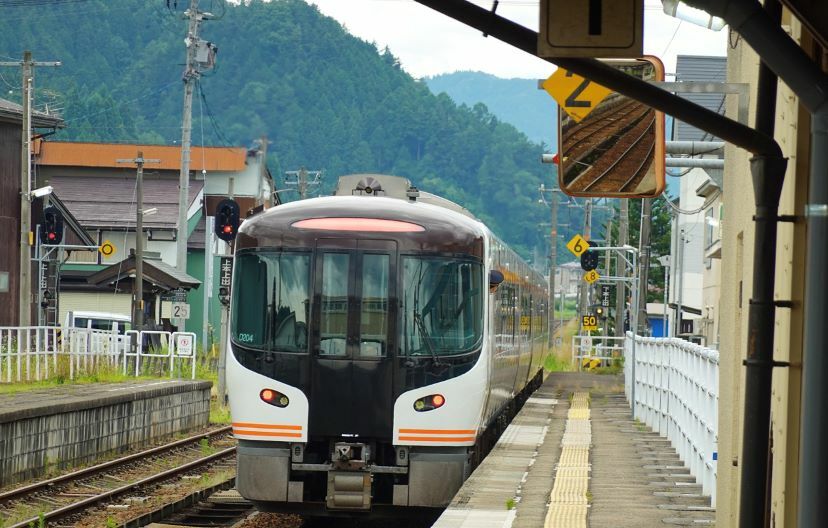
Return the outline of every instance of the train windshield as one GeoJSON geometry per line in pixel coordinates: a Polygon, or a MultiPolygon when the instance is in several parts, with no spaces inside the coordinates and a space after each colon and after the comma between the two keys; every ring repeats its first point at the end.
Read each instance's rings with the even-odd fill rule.
{"type": "Polygon", "coordinates": [[[440,356],[460,354],[472,351],[479,345],[482,338],[483,310],[482,265],[478,262],[448,258],[407,256],[402,258],[403,276],[402,355],[425,355],[440,356]]]}
{"type": "Polygon", "coordinates": [[[236,254],[235,263],[231,332],[233,341],[247,347],[272,351],[293,352],[305,352],[307,348],[307,331],[310,299],[309,295],[310,275],[310,253],[251,252],[236,254]]]}

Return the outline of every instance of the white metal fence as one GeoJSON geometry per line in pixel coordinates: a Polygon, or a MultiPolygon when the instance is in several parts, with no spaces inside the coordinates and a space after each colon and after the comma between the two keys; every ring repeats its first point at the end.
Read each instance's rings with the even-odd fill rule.
{"type": "Polygon", "coordinates": [[[626,337],[604,336],[573,335],[571,348],[572,354],[572,361],[578,370],[585,368],[593,368],[599,366],[609,366],[615,360],[619,360],[623,357],[626,337]]]}
{"type": "Polygon", "coordinates": [[[126,375],[174,376],[195,378],[196,366],[196,340],[194,332],[128,332],[125,336],[116,332],[81,328],[39,327],[0,327],[0,382],[38,381],[63,376],[74,380],[78,375],[99,373],[103,369],[121,372],[126,375]]]}
{"type": "Polygon", "coordinates": [[[716,503],[718,397],[719,355],[717,351],[674,338],[644,338],[628,334],[625,347],[625,388],[628,401],[634,400],[634,416],[660,434],[668,438],[691,473],[702,486],[704,495],[710,495],[714,508],[716,503]]]}

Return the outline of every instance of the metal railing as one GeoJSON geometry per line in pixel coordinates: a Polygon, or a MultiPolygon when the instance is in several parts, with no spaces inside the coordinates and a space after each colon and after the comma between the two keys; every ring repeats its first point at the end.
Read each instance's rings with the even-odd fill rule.
{"type": "Polygon", "coordinates": [[[622,337],[608,336],[595,336],[573,335],[571,348],[572,354],[572,361],[579,371],[586,367],[592,368],[598,366],[609,366],[615,360],[620,360],[624,355],[626,338],[622,337]]]}
{"type": "Polygon", "coordinates": [[[196,377],[196,338],[193,332],[127,332],[125,336],[115,331],[96,330],[89,328],[69,328],[34,326],[30,327],[0,327],[0,382],[27,382],[44,380],[61,376],[72,379],[84,374],[100,373],[102,369],[121,370],[124,374],[165,376],[196,377]]]}
{"type": "Polygon", "coordinates": [[[713,508],[716,503],[717,448],[719,352],[677,338],[644,338],[628,334],[625,347],[625,390],[628,401],[634,396],[634,416],[663,436],[667,437],[690,472],[702,486],[703,493],[711,497],[713,508]],[[635,361],[633,366],[633,343],[635,361]],[[632,385],[633,371],[635,380],[632,385]]]}

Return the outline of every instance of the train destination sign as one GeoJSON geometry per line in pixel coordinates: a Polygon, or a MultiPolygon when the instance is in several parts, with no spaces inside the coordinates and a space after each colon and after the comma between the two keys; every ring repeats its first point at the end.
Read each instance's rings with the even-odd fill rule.
{"type": "Polygon", "coordinates": [[[568,114],[575,122],[579,122],[583,119],[605,99],[612,91],[596,83],[561,68],[559,68],[541,85],[558,103],[560,108],[568,114]]]}

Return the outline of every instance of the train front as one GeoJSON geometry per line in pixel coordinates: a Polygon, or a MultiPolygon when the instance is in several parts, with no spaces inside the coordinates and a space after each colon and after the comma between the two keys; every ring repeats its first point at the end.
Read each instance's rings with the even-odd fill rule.
{"type": "Polygon", "coordinates": [[[264,511],[312,511],[321,514],[377,512],[398,507],[445,507],[470,472],[470,456],[478,436],[487,393],[488,362],[484,352],[488,283],[484,279],[484,236],[480,223],[440,207],[391,198],[330,197],[301,201],[274,208],[243,223],[236,245],[227,374],[234,433],[239,440],[237,490],[264,511]]]}

